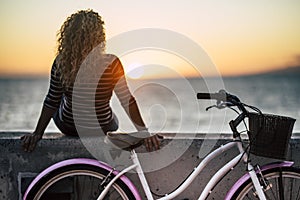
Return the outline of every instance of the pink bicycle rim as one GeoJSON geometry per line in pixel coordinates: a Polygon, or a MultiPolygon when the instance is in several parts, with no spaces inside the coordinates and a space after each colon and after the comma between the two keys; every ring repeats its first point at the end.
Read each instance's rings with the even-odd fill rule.
{"type": "MultiPolygon", "coordinates": [[[[71,165],[78,164],[84,164],[102,168],[108,171],[110,171],[113,169],[109,165],[103,162],[92,159],[84,158],[74,158],[76,159],[71,159],[62,161],[55,164],[49,167],[40,173],[31,183],[27,189],[23,197],[23,200],[26,200],[27,196],[29,192],[38,181],[47,174],[59,168],[71,165]]],[[[136,200],[141,200],[141,197],[137,189],[133,183],[124,175],[120,177],[120,179],[123,183],[124,182],[133,194],[134,195],[136,200]]],[[[114,171],[113,174],[116,175],[120,172],[118,171],[114,171]]]]}

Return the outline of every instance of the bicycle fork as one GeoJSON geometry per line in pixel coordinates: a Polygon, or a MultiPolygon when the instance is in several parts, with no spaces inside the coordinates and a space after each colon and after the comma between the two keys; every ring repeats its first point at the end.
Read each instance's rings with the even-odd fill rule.
{"type": "Polygon", "coordinates": [[[145,194],[148,200],[153,200],[153,197],[150,189],[140,163],[137,156],[136,152],[133,150],[131,150],[131,158],[134,164],[124,169],[120,172],[112,179],[111,179],[110,175],[113,173],[114,169],[106,176],[101,184],[102,185],[104,189],[101,193],[97,200],[103,200],[105,196],[106,195],[107,195],[109,189],[117,179],[118,179],[123,175],[128,172],[135,169],[138,175],[142,185],[145,192],[145,194]]]}
{"type": "Polygon", "coordinates": [[[249,175],[250,175],[252,182],[256,191],[256,193],[260,200],[266,200],[266,199],[263,189],[264,188],[261,184],[257,175],[255,168],[249,163],[248,162],[248,167],[247,165],[249,175]]]}
{"type": "MultiPolygon", "coordinates": [[[[263,177],[259,168],[257,170],[248,162],[248,155],[246,154],[244,154],[243,159],[247,164],[247,170],[249,174],[253,184],[256,191],[256,193],[260,200],[266,200],[265,193],[264,195],[264,190],[263,190],[265,186],[262,182],[262,185],[257,175],[256,171],[258,170],[258,171],[260,174],[262,179],[265,181],[263,177]]],[[[244,150],[241,143],[237,143],[239,144],[237,145],[240,152],[243,152],[244,150]]],[[[241,139],[240,136],[236,137],[240,140],[241,139]]]]}
{"type": "MultiPolygon", "coordinates": [[[[103,200],[105,196],[108,192],[109,188],[113,185],[113,183],[123,175],[131,170],[132,170],[138,166],[137,164],[134,164],[126,168],[119,173],[112,179],[110,181],[110,174],[105,178],[103,183],[105,183],[105,185],[106,185],[104,190],[102,191],[100,195],[97,199],[98,200],[103,200]]],[[[114,171],[112,170],[110,173],[111,173],[114,171]]]]}

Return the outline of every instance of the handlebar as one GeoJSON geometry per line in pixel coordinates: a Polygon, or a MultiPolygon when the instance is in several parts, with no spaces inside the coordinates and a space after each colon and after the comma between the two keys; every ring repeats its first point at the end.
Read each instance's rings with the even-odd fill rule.
{"type": "Polygon", "coordinates": [[[241,112],[238,117],[234,120],[230,121],[230,123],[229,124],[233,132],[235,138],[239,136],[239,132],[237,131],[237,127],[244,119],[247,116],[248,112],[245,107],[244,105],[237,96],[228,93],[224,90],[220,90],[219,92],[215,93],[197,93],[197,99],[203,99],[207,100],[210,99],[217,100],[217,104],[213,106],[208,107],[206,110],[207,110],[210,108],[215,107],[220,109],[233,106],[237,106],[241,112]]]}
{"type": "Polygon", "coordinates": [[[237,96],[227,93],[225,90],[220,90],[219,92],[215,93],[197,93],[197,99],[214,99],[221,102],[226,102],[224,101],[229,102],[235,104],[241,101],[239,99],[237,96]]]}
{"type": "Polygon", "coordinates": [[[223,105],[219,107],[219,108],[223,108],[226,107],[224,104],[228,107],[233,106],[237,106],[242,112],[247,113],[247,112],[243,104],[237,96],[228,93],[224,90],[220,90],[219,92],[215,93],[197,93],[197,99],[206,99],[204,100],[212,99],[217,100],[217,108],[219,104],[220,105],[223,105]]]}
{"type": "Polygon", "coordinates": [[[222,100],[226,98],[226,95],[218,93],[197,93],[197,99],[209,99],[222,100]]]}

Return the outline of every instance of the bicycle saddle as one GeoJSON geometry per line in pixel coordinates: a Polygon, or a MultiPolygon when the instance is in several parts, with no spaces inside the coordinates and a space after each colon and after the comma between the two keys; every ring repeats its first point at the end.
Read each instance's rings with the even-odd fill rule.
{"type": "Polygon", "coordinates": [[[144,141],[144,139],[149,137],[151,136],[149,132],[147,131],[139,131],[141,132],[126,133],[108,132],[106,137],[105,140],[108,144],[108,141],[118,148],[129,151],[142,145],[144,141]]]}

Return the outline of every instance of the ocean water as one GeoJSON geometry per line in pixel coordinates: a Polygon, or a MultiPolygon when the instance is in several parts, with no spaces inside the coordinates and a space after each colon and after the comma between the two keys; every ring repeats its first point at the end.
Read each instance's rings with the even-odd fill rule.
{"type": "MultiPolygon", "coordinates": [[[[196,100],[196,92],[216,92],[217,88],[226,90],[233,94],[237,95],[243,102],[260,108],[264,113],[268,113],[293,117],[297,120],[294,126],[294,132],[300,132],[300,109],[299,105],[300,93],[300,80],[298,75],[272,76],[260,76],[254,76],[226,78],[215,80],[213,78],[205,79],[198,78],[188,79],[183,78],[171,79],[145,80],[128,80],[128,83],[137,101],[144,119],[151,132],[176,132],[193,133],[202,132],[206,133],[229,132],[228,122],[237,116],[234,112],[228,109],[211,109],[205,112],[205,108],[215,103],[214,101],[206,100],[196,100]]],[[[0,131],[33,131],[39,116],[43,101],[48,89],[49,79],[32,79],[34,78],[23,79],[0,78],[0,131]]],[[[115,96],[114,95],[111,104],[120,124],[120,131],[135,131],[132,124],[115,96]]],[[[51,121],[46,131],[51,132],[59,131],[51,121]]],[[[239,129],[244,130],[243,125],[239,129]]]]}

